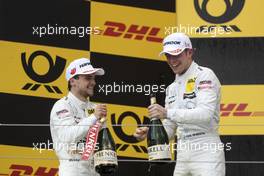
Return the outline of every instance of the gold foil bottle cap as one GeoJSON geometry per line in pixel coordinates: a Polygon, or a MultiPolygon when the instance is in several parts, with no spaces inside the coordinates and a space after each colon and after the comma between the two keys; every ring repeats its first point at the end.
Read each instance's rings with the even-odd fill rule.
{"type": "Polygon", "coordinates": [[[151,106],[152,104],[156,104],[157,102],[155,94],[152,93],[150,96],[150,102],[151,106]]]}
{"type": "Polygon", "coordinates": [[[100,123],[102,123],[106,122],[106,117],[103,117],[100,119],[100,123]]]}

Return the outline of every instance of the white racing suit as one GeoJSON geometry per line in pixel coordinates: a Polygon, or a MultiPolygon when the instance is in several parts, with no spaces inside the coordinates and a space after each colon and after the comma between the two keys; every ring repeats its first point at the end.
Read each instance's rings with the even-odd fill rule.
{"type": "Polygon", "coordinates": [[[92,156],[88,161],[81,160],[81,153],[83,150],[85,143],[85,138],[88,131],[90,127],[96,123],[96,118],[93,113],[95,105],[89,101],[85,102],[81,101],[74,96],[70,91],[67,96],[57,101],[54,105],[51,112],[50,117],[50,128],[53,141],[53,146],[55,150],[60,162],[59,169],[59,176],[99,176],[94,169],[93,160],[92,156]]]}
{"type": "Polygon", "coordinates": [[[177,157],[176,166],[174,172],[174,176],[185,176],[189,175],[196,176],[225,176],[225,164],[224,147],[220,140],[218,132],[219,115],[220,111],[221,86],[219,80],[211,69],[199,66],[193,61],[188,70],[183,75],[176,75],[175,81],[166,89],[166,94],[165,107],[167,110],[167,118],[163,120],[163,124],[170,138],[172,139],[176,131],[177,137],[177,157]]]}

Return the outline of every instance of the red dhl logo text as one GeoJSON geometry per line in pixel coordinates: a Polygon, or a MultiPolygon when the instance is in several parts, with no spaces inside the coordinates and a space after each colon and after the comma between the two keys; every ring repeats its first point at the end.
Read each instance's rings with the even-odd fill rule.
{"type": "Polygon", "coordinates": [[[13,170],[10,175],[11,176],[22,176],[26,175],[31,176],[56,176],[58,172],[58,168],[52,168],[42,167],[38,167],[38,168],[34,170],[34,168],[30,166],[26,165],[23,165],[13,164],[8,168],[11,170],[13,170]]]}
{"type": "Polygon", "coordinates": [[[252,116],[264,116],[264,111],[253,111],[255,112],[249,111],[247,109],[248,103],[230,103],[226,104],[221,104],[220,107],[221,114],[219,115],[222,117],[235,116],[239,117],[252,116]]]}
{"type": "Polygon", "coordinates": [[[127,39],[141,40],[145,40],[149,42],[156,42],[161,43],[163,39],[157,36],[160,31],[160,28],[156,27],[153,27],[142,25],[133,24],[129,25],[123,24],[125,23],[111,21],[107,21],[103,24],[107,27],[106,28],[105,30],[100,32],[100,34],[104,35],[104,36],[119,37],[127,39]]]}

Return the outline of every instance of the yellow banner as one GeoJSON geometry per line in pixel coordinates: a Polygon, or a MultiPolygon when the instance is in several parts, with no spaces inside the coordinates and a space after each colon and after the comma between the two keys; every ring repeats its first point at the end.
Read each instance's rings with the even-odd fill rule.
{"type": "Polygon", "coordinates": [[[144,120],[146,123],[147,117],[147,108],[118,105],[107,104],[108,112],[108,119],[107,124],[117,146],[117,152],[118,156],[132,157],[141,158],[146,158],[148,157],[147,152],[147,147],[146,140],[141,142],[139,142],[133,137],[133,133],[134,133],[137,126],[143,124],[144,120]]]}
{"type": "Polygon", "coordinates": [[[2,82],[0,86],[0,92],[26,95],[43,97],[56,98],[60,98],[67,93],[67,83],[65,77],[65,69],[72,60],[82,57],[89,57],[90,53],[87,51],[76,50],[52,47],[20,43],[3,41],[0,41],[0,53],[2,69],[1,70],[0,78],[2,82]]]}
{"type": "Polygon", "coordinates": [[[193,0],[189,1],[183,0],[177,0],[176,8],[177,16],[177,26],[167,28],[167,32],[176,32],[181,29],[181,32],[186,32],[192,37],[255,37],[264,36],[263,25],[261,22],[264,17],[264,13],[262,13],[264,4],[264,0],[226,0],[228,1],[220,0],[193,0]]]}
{"type": "Polygon", "coordinates": [[[150,59],[159,60],[161,59],[157,56],[162,49],[162,45],[161,43],[164,37],[164,30],[166,26],[176,25],[176,13],[163,12],[154,10],[149,10],[141,8],[137,8],[124,6],[102,3],[91,1],[91,26],[97,26],[101,31],[99,35],[91,35],[90,40],[91,51],[112,54],[136,57],[150,59]]]}
{"type": "Polygon", "coordinates": [[[44,150],[40,153],[39,151],[33,150],[33,148],[27,147],[21,147],[4,145],[0,145],[0,157],[1,155],[0,161],[1,165],[0,170],[0,175],[8,175],[13,176],[26,175],[30,176],[37,175],[41,175],[58,176],[58,167],[59,163],[55,154],[53,151],[44,150]]]}
{"type": "Polygon", "coordinates": [[[263,102],[264,96],[263,92],[264,90],[264,85],[244,85],[242,86],[223,86],[222,91],[221,115],[220,126],[220,134],[225,135],[264,135],[264,100],[263,102]]]}

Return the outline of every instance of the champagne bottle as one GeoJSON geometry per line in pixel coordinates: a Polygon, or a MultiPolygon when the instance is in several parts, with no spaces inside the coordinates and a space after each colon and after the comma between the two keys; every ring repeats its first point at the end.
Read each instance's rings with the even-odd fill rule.
{"type": "MultiPolygon", "coordinates": [[[[168,136],[162,123],[160,119],[154,117],[150,120],[150,124],[148,133],[147,138],[148,151],[149,161],[152,161],[152,164],[160,164],[167,163],[163,161],[169,161],[171,160],[171,156],[169,142],[168,136]]],[[[150,100],[151,104],[155,104],[156,102],[156,98],[154,94],[151,94],[150,100]]]]}
{"type": "Polygon", "coordinates": [[[109,130],[106,126],[106,124],[103,124],[103,126],[101,130],[99,131],[97,143],[97,149],[94,154],[94,164],[96,172],[97,172],[102,175],[108,175],[113,173],[116,172],[118,166],[117,159],[117,155],[115,149],[115,143],[111,134],[109,130]]]}

